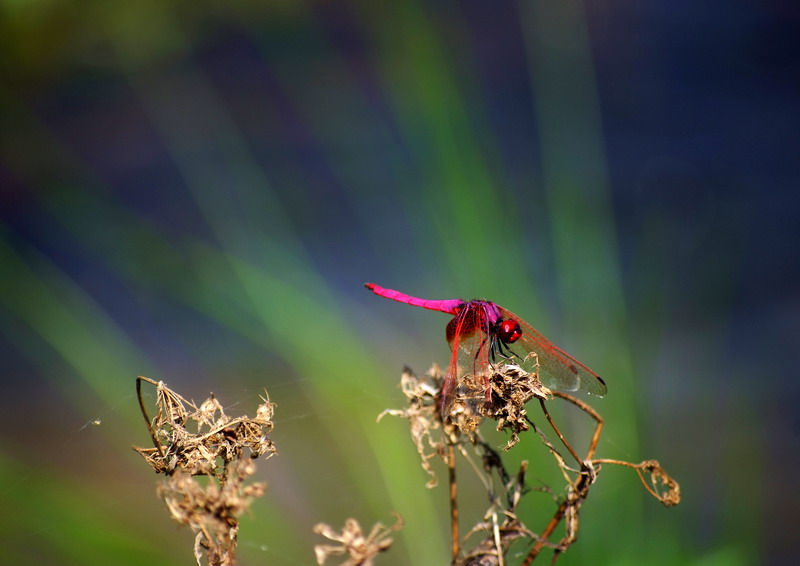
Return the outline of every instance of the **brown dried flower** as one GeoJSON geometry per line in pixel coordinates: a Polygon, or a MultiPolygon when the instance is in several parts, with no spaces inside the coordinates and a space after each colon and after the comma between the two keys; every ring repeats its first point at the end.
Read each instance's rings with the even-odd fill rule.
{"type": "Polygon", "coordinates": [[[517,365],[506,364],[493,367],[490,381],[492,392],[491,403],[484,407],[484,416],[497,422],[497,431],[510,431],[511,437],[506,444],[505,450],[511,449],[519,440],[519,434],[530,429],[525,404],[532,399],[549,400],[553,393],[547,388],[543,386],[536,373],[528,373],[517,365]]]}
{"type": "Polygon", "coordinates": [[[364,536],[358,521],[349,517],[340,533],[330,526],[324,523],[317,524],[314,528],[314,532],[341,544],[335,545],[315,545],[316,562],[322,566],[330,556],[348,556],[339,566],[372,566],[374,557],[390,548],[393,542],[389,535],[394,531],[400,530],[404,524],[401,516],[395,512],[396,523],[389,528],[380,522],[374,525],[368,535],[364,536]]]}
{"type": "Polygon", "coordinates": [[[247,510],[254,499],[263,495],[266,489],[265,483],[244,483],[255,471],[254,459],[263,456],[270,457],[276,453],[275,446],[267,435],[272,429],[273,404],[267,399],[258,407],[256,418],[241,417],[233,418],[226,415],[222,406],[213,395],[198,406],[182,397],[163,383],[140,377],[137,381],[137,391],[141,408],[154,444],[153,448],[133,447],[155,471],[166,476],[165,482],[158,487],[158,494],[165,502],[173,519],[190,527],[196,534],[194,553],[199,566],[204,556],[207,564],[230,566],[235,563],[235,551],[239,517],[247,510]],[[156,386],[156,415],[151,422],[147,415],[141,393],[142,381],[156,386]],[[212,481],[200,482],[197,478],[207,475],[212,481]]]}

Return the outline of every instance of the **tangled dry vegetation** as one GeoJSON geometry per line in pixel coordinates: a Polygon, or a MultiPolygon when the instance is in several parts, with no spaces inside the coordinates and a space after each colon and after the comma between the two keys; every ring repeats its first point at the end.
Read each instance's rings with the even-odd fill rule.
{"type": "MultiPolygon", "coordinates": [[[[436,366],[419,378],[406,368],[401,377],[401,388],[407,400],[407,408],[384,411],[377,419],[390,415],[408,419],[411,435],[432,489],[439,482],[433,463],[442,460],[448,472],[452,566],[507,566],[512,545],[523,566],[531,564],[545,549],[552,549],[551,564],[576,541],[579,525],[579,512],[603,465],[621,465],[635,470],[647,491],[668,508],[680,502],[680,488],[655,459],[634,463],[594,456],[604,423],[599,414],[584,402],[568,394],[544,388],[537,376],[511,364],[493,366],[488,377],[491,389],[487,402],[475,410],[470,403],[457,401],[443,419],[440,401],[444,373],[436,366]],[[504,451],[513,450],[523,433],[533,432],[554,460],[564,481],[560,489],[546,488],[556,500],[554,512],[544,528],[536,532],[521,521],[519,510],[532,490],[526,483],[527,461],[511,474],[504,464],[502,450],[495,449],[481,434],[480,425],[486,420],[494,420],[497,430],[509,433],[504,451]],[[482,518],[462,537],[459,524],[457,454],[469,464],[484,486],[490,503],[482,518]],[[594,429],[586,455],[580,456],[554,422],[547,405],[557,399],[572,404],[594,420],[594,429]],[[528,416],[526,403],[535,400],[557,439],[554,443],[528,416]]],[[[154,447],[136,449],[153,469],[166,477],[157,490],[173,518],[196,532],[194,551],[198,566],[233,566],[240,515],[267,489],[262,482],[250,482],[257,458],[277,454],[270,437],[274,406],[267,398],[258,406],[255,418],[227,416],[214,395],[198,406],[175,393],[163,383],[141,377],[136,380],[140,404],[154,447]],[[156,413],[151,421],[140,393],[143,381],[156,388],[156,413]]],[[[367,534],[355,519],[347,519],[341,531],[321,523],[313,531],[332,542],[314,546],[318,565],[330,559],[343,559],[340,566],[369,566],[392,546],[392,534],[403,526],[400,516],[390,528],[378,522],[367,534]]]]}
{"type": "Polygon", "coordinates": [[[426,375],[418,377],[407,369],[402,374],[401,385],[408,402],[407,409],[387,410],[379,416],[392,415],[408,419],[412,438],[420,457],[422,466],[429,475],[428,487],[435,487],[437,479],[432,463],[440,459],[447,466],[450,500],[452,564],[458,566],[501,566],[509,564],[507,557],[512,544],[527,545],[521,565],[530,565],[546,547],[553,550],[552,563],[576,540],[579,524],[579,512],[604,463],[634,468],[648,492],[666,506],[676,505],[680,500],[680,487],[654,459],[636,463],[596,457],[595,453],[603,425],[601,416],[586,403],[566,393],[551,391],[543,386],[535,373],[531,374],[514,365],[493,366],[490,377],[491,398],[477,413],[466,403],[456,403],[449,417],[443,419],[439,409],[439,397],[444,377],[442,371],[435,365],[426,375]],[[498,431],[507,431],[510,436],[504,451],[512,450],[525,431],[535,432],[560,469],[564,484],[561,490],[549,489],[552,494],[561,493],[551,519],[539,533],[535,532],[520,520],[518,510],[525,496],[532,491],[525,483],[527,461],[512,475],[504,466],[502,454],[485,441],[478,427],[484,419],[494,420],[498,431]],[[462,538],[459,532],[457,452],[469,463],[486,488],[490,503],[482,519],[462,538]],[[560,431],[546,407],[555,399],[561,399],[576,406],[594,420],[595,427],[586,455],[580,456],[560,431]],[[525,404],[535,399],[568,456],[564,455],[540,428],[529,418],[525,404]],[[563,522],[562,535],[556,536],[556,531],[563,522]],[[467,550],[462,543],[475,539],[467,550]]]}
{"type": "Polygon", "coordinates": [[[266,485],[261,482],[247,482],[255,471],[255,458],[268,458],[276,454],[276,448],[267,435],[271,431],[274,406],[267,398],[258,406],[255,418],[226,416],[222,406],[213,395],[198,406],[182,397],[163,383],[140,376],[137,380],[138,398],[153,444],[150,448],[134,447],[156,473],[164,475],[165,479],[157,488],[158,495],[165,503],[173,519],[179,523],[188,526],[196,533],[194,551],[198,566],[204,561],[211,566],[232,566],[235,562],[239,518],[249,507],[252,501],[265,493],[266,485]],[[156,412],[151,422],[145,407],[140,387],[144,381],[156,388],[156,412]]]}

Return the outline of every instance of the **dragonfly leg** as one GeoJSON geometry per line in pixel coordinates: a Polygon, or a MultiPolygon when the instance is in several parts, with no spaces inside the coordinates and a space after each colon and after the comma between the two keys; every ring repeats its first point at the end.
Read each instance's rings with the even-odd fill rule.
{"type": "Polygon", "coordinates": [[[498,356],[508,362],[515,362],[520,363],[524,360],[515,352],[509,348],[506,344],[499,340],[495,340],[492,348],[491,349],[493,362],[498,356]]]}

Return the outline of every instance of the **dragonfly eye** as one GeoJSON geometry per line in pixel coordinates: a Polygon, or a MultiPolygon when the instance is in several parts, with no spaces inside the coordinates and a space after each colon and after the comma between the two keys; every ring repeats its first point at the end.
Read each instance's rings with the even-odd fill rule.
{"type": "Polygon", "coordinates": [[[505,319],[500,322],[498,330],[498,335],[501,341],[505,343],[514,343],[521,337],[523,333],[519,323],[513,319],[505,319]]]}

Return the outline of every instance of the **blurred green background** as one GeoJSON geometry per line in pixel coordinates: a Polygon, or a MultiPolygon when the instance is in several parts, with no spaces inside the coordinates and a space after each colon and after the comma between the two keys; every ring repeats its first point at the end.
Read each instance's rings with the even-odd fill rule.
{"type": "MultiPolygon", "coordinates": [[[[580,539],[562,558],[562,564],[785,564],[797,555],[799,389],[796,378],[798,311],[798,29],[800,10],[786,3],[695,3],[406,1],[128,2],[7,0],[0,4],[0,357],[3,369],[0,560],[4,564],[191,564],[192,535],[171,522],[155,495],[156,478],[129,446],[149,442],[133,393],[136,374],[161,380],[199,402],[212,390],[232,414],[252,414],[265,387],[278,406],[273,437],[281,453],[258,468],[270,489],[243,521],[240,537],[241,564],[313,564],[313,524],[355,517],[366,526],[400,512],[408,523],[381,564],[442,565],[449,561],[446,490],[428,490],[404,421],[389,418],[375,425],[378,412],[404,403],[397,384],[404,363],[421,372],[433,361],[446,364],[445,316],[379,299],[361,287],[366,280],[426,298],[486,297],[516,312],[605,377],[610,395],[592,402],[607,420],[598,455],[635,461],[656,457],[682,485],[683,504],[667,510],[644,493],[632,472],[605,467],[583,510],[580,539]]],[[[525,442],[509,458],[531,460],[531,483],[553,477],[548,457],[535,442],[525,442]]],[[[525,519],[541,531],[553,502],[532,493],[525,519]]],[[[465,526],[476,521],[486,501],[465,496],[465,526]]]]}

